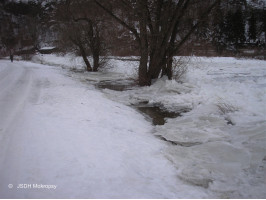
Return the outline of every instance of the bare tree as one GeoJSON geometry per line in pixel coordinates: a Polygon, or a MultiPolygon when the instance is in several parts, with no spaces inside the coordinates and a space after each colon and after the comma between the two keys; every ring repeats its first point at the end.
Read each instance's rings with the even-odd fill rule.
{"type": "Polygon", "coordinates": [[[104,45],[103,38],[100,33],[100,29],[102,28],[102,24],[101,20],[96,17],[95,12],[95,6],[93,7],[94,3],[90,1],[78,0],[74,1],[66,0],[59,7],[57,13],[57,17],[60,18],[59,23],[61,30],[61,36],[67,45],[69,41],[78,48],[81,55],[86,65],[87,71],[97,71],[100,66],[100,56],[104,50],[104,45]],[[93,66],[88,59],[89,53],[91,54],[93,59],[93,66]]]}
{"type": "Polygon", "coordinates": [[[102,0],[94,0],[96,4],[112,17],[119,23],[130,31],[134,35],[139,46],[140,55],[139,72],[139,84],[142,86],[151,84],[152,79],[159,78],[160,74],[167,75],[170,80],[173,76],[172,71],[173,56],[177,54],[184,43],[187,42],[190,37],[198,27],[202,24],[202,20],[207,17],[213,8],[217,5],[220,0],[149,0],[120,0],[118,1],[114,0],[110,1],[102,0]],[[183,24],[186,19],[187,13],[191,13],[191,25],[185,29],[181,29],[183,24]],[[202,5],[198,11],[197,15],[193,13],[195,5],[202,5]],[[126,18],[122,18],[120,13],[126,13],[126,18]],[[115,7],[118,3],[122,4],[118,7],[115,7]],[[130,19],[136,20],[130,23],[130,19]],[[118,8],[120,12],[116,12],[118,8]]]}

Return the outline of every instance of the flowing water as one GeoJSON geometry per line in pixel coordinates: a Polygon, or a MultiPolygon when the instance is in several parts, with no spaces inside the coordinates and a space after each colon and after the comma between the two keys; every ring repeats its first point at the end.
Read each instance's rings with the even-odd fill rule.
{"type": "MultiPolygon", "coordinates": [[[[142,103],[135,105],[134,106],[134,107],[152,121],[153,125],[163,125],[166,123],[166,119],[169,118],[175,118],[181,116],[183,112],[184,113],[190,111],[190,109],[186,107],[182,107],[176,108],[174,112],[173,110],[172,112],[162,108],[161,106],[152,104],[148,104],[148,102],[144,102],[146,103],[142,103]]],[[[137,86],[135,81],[133,80],[107,80],[105,81],[100,81],[97,85],[98,88],[103,89],[108,89],[112,90],[119,91],[131,90],[132,88],[137,86]]]]}
{"type": "Polygon", "coordinates": [[[111,80],[108,80],[104,81],[100,81],[97,85],[98,88],[103,89],[108,89],[117,91],[121,91],[130,90],[135,86],[136,86],[136,82],[133,80],[115,80],[117,81],[111,80]]]}
{"type": "Polygon", "coordinates": [[[172,112],[162,108],[162,107],[154,105],[148,105],[138,104],[140,105],[136,105],[135,107],[146,116],[153,120],[152,121],[154,125],[163,125],[166,123],[166,119],[169,118],[173,118],[180,117],[182,114],[183,113],[190,111],[190,109],[186,107],[182,107],[175,109],[174,113],[172,110],[172,112]]]}

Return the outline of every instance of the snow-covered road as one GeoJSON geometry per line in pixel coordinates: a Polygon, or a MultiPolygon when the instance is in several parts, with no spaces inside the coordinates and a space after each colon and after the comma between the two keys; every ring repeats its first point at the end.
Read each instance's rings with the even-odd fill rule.
{"type": "Polygon", "coordinates": [[[53,67],[21,61],[12,63],[8,61],[0,60],[0,67],[0,198],[177,198],[210,197],[204,188],[188,185],[177,178],[176,170],[170,161],[164,157],[165,144],[151,134],[152,126],[145,121],[144,117],[128,106],[109,100],[92,86],[85,85],[66,76],[65,70],[53,67]],[[35,188],[34,184],[55,185],[57,189],[35,188]],[[21,189],[17,188],[18,184],[26,184],[27,188],[21,189]]]}

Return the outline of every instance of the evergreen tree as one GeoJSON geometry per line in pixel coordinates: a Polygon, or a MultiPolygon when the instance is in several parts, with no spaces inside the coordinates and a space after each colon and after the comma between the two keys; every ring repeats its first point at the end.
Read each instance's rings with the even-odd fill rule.
{"type": "Polygon", "coordinates": [[[256,17],[253,10],[251,11],[251,15],[248,22],[249,22],[249,28],[248,33],[249,39],[253,41],[254,42],[256,41],[257,37],[257,26],[256,17]]]}
{"type": "Polygon", "coordinates": [[[220,5],[214,10],[213,15],[213,23],[212,25],[213,29],[213,33],[212,40],[213,44],[216,48],[216,50],[218,53],[222,53],[226,45],[225,44],[225,33],[224,35],[225,29],[224,12],[222,4],[220,2],[220,5]]]}
{"type": "Polygon", "coordinates": [[[236,12],[229,11],[226,17],[224,30],[225,38],[226,42],[232,45],[236,48],[240,46],[244,43],[246,39],[245,36],[245,25],[244,18],[242,12],[242,11],[240,8],[236,10],[236,12]]]}
{"type": "Polygon", "coordinates": [[[266,44],[266,11],[264,8],[263,13],[263,19],[262,32],[264,32],[265,42],[266,44]]]}

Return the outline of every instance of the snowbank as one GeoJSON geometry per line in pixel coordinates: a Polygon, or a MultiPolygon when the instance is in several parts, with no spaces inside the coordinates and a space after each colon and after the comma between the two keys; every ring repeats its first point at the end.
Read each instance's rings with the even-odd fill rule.
{"type": "Polygon", "coordinates": [[[59,66],[64,68],[75,69],[81,69],[85,68],[85,64],[83,64],[82,59],[81,57],[77,57],[73,54],[60,55],[54,54],[37,54],[32,57],[32,61],[38,63],[55,66],[59,66]]]}

